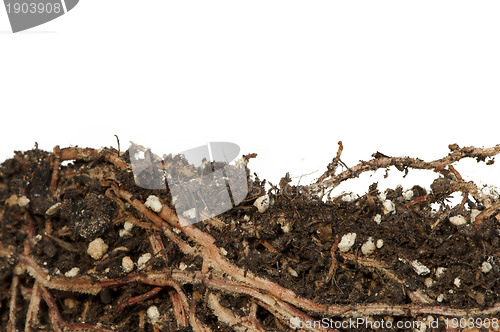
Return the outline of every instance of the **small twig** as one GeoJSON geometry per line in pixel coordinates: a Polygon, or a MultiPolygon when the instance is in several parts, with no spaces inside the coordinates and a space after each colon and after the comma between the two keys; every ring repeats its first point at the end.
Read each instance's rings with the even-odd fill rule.
{"type": "Polygon", "coordinates": [[[486,219],[493,215],[494,215],[500,211],[500,199],[499,201],[494,204],[493,204],[476,216],[475,220],[475,224],[476,228],[479,228],[484,219],[486,219]]]}
{"type": "Polygon", "coordinates": [[[139,314],[139,331],[143,331],[145,330],[146,320],[146,313],[144,311],[140,311],[139,314]]]}
{"type": "Polygon", "coordinates": [[[54,193],[57,187],[58,178],[60,165],[61,163],[61,151],[59,145],[55,146],[53,150],[54,154],[53,169],[51,181],[50,186],[49,190],[53,193],[54,193]]]}
{"type": "Polygon", "coordinates": [[[416,198],[405,204],[406,207],[409,207],[418,204],[426,202],[429,198],[429,195],[425,195],[427,196],[421,196],[416,198]]]}
{"type": "Polygon", "coordinates": [[[160,235],[156,233],[151,233],[153,234],[149,234],[148,238],[149,238],[153,251],[154,255],[160,255],[163,259],[166,265],[168,263],[169,259],[160,235]]]}
{"type": "Polygon", "coordinates": [[[91,304],[90,298],[85,301],[83,312],[82,312],[80,320],[84,322],[87,320],[87,316],[90,310],[91,304]]]}
{"type": "Polygon", "coordinates": [[[198,297],[201,297],[201,295],[196,295],[199,293],[194,291],[193,296],[189,308],[189,321],[191,325],[191,326],[195,332],[211,332],[212,330],[208,327],[203,324],[196,316],[196,306],[198,301],[198,297]]]}
{"type": "Polygon", "coordinates": [[[448,167],[450,171],[454,174],[458,181],[463,181],[463,179],[460,173],[451,165],[448,166],[448,167]]]}
{"type": "Polygon", "coordinates": [[[7,327],[7,331],[10,332],[15,332],[16,330],[16,321],[17,303],[18,287],[19,281],[19,277],[18,275],[14,275],[12,279],[11,287],[10,292],[9,315],[9,319],[7,327]]]}
{"type": "Polygon", "coordinates": [[[350,169],[343,172],[333,177],[324,179],[323,181],[310,185],[309,188],[315,191],[338,186],[342,182],[348,179],[356,177],[360,174],[367,171],[374,171],[381,168],[386,168],[393,166],[401,170],[408,168],[433,170],[439,168],[445,168],[453,163],[465,158],[484,158],[493,156],[500,153],[500,144],[490,148],[484,148],[466,147],[454,150],[446,157],[430,162],[426,162],[418,158],[402,157],[390,157],[382,155],[367,162],[363,161],[350,169]]]}
{"type": "Polygon", "coordinates": [[[258,304],[255,302],[251,302],[250,311],[248,315],[249,316],[243,317],[241,318],[242,322],[248,322],[253,325],[253,326],[257,331],[262,332],[266,332],[266,330],[262,324],[257,317],[258,304]]]}
{"type": "Polygon", "coordinates": [[[68,323],[64,321],[61,315],[56,303],[54,299],[48,290],[44,287],[40,285],[40,290],[43,298],[49,308],[49,315],[51,320],[52,326],[55,331],[77,330],[90,331],[109,332],[113,332],[113,330],[107,329],[102,327],[84,323],[68,323]]]}
{"type": "Polygon", "coordinates": [[[32,291],[30,302],[26,316],[25,327],[25,332],[30,332],[32,327],[38,323],[38,316],[39,306],[41,299],[40,287],[39,282],[35,281],[32,291]]]}
{"type": "Polygon", "coordinates": [[[52,240],[58,245],[62,248],[68,251],[76,253],[80,253],[82,251],[76,248],[70,243],[58,238],[58,237],[49,234],[45,234],[45,236],[46,236],[52,240]]]}
{"type": "Polygon", "coordinates": [[[261,330],[257,328],[247,320],[243,320],[239,317],[235,315],[232,311],[225,307],[220,304],[220,296],[214,293],[209,293],[207,297],[207,302],[208,306],[218,318],[222,322],[230,326],[234,331],[239,332],[245,332],[250,331],[257,332],[261,332],[261,330]]]}
{"type": "Polygon", "coordinates": [[[120,141],[118,135],[115,134],[114,136],[116,137],[118,149],[117,148],[118,154],[119,157],[120,155],[120,141]]]}
{"type": "Polygon", "coordinates": [[[177,321],[177,324],[178,328],[182,328],[190,326],[189,325],[189,321],[186,315],[183,304],[182,303],[180,295],[175,291],[170,291],[169,294],[170,299],[172,303],[174,315],[177,321]]]}
{"type": "Polygon", "coordinates": [[[337,265],[337,261],[335,257],[335,252],[337,251],[339,242],[339,238],[338,235],[336,235],[335,240],[332,246],[330,251],[331,255],[332,262],[329,269],[328,273],[325,279],[325,283],[328,283],[332,278],[335,272],[337,265]]]}
{"type": "MultiPolygon", "coordinates": [[[[436,220],[431,226],[432,231],[431,234],[435,231],[436,227],[444,220],[447,218],[450,213],[450,211],[444,211],[444,212],[440,214],[436,220]]],[[[427,241],[424,243],[425,244],[427,241]]]]}
{"type": "Polygon", "coordinates": [[[115,308],[115,312],[119,312],[123,310],[126,307],[137,303],[142,302],[154,296],[160,292],[163,288],[161,287],[156,287],[151,290],[145,293],[135,297],[129,299],[121,303],[119,306],[115,308]]]}
{"type": "Polygon", "coordinates": [[[335,175],[335,172],[338,165],[339,164],[341,155],[343,150],[343,146],[342,141],[338,141],[338,150],[336,155],[330,164],[327,166],[327,170],[324,174],[319,177],[316,183],[320,183],[326,179],[327,178],[335,175]]]}
{"type": "Polygon", "coordinates": [[[270,251],[273,253],[278,254],[280,253],[277,249],[272,246],[267,240],[261,240],[261,242],[264,246],[265,247],[270,251]]]}
{"type": "MultiPolygon", "coordinates": [[[[387,264],[378,261],[374,259],[368,258],[355,257],[353,254],[345,253],[341,253],[342,257],[356,262],[366,267],[370,267],[375,268],[382,272],[386,276],[406,288],[407,283],[404,279],[400,279],[396,274],[389,269],[387,264]]],[[[418,290],[412,291],[407,290],[406,292],[412,301],[413,302],[419,304],[430,304],[435,302],[421,290],[417,289],[418,290]]]]}

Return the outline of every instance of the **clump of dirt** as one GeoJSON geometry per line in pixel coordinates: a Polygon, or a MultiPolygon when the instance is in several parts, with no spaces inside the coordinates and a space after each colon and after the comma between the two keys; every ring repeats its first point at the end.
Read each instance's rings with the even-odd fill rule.
{"type": "MultiPolygon", "coordinates": [[[[500,147],[482,148],[450,146],[450,155],[428,163],[419,159],[390,157],[377,152],[372,159],[349,168],[340,160],[342,149],[341,143],[337,155],[317,182],[304,186],[292,186],[288,175],[270,189],[247,169],[248,195],[236,206],[221,214],[193,224],[175,213],[175,200],[168,189],[141,189],[136,182],[149,182],[147,174],[133,174],[129,154],[110,149],[55,148],[53,154],[37,149],[17,153],[0,167],[0,330],[55,331],[77,330],[102,331],[288,331],[295,328],[314,331],[351,330],[393,330],[474,328],[498,331],[500,310],[500,196],[485,193],[473,183],[464,181],[452,164],[463,158],[473,158],[491,164],[500,147]],[[374,182],[361,197],[351,193],[329,198],[328,192],[342,182],[356,177],[361,173],[392,166],[406,172],[418,168],[439,173],[429,191],[417,185],[408,190],[398,187],[381,192],[374,182]],[[449,197],[458,192],[464,197],[460,203],[453,205],[449,197]],[[345,165],[345,171],[337,172],[338,165],[345,165]],[[65,159],[73,162],[60,166],[65,159]]],[[[207,174],[226,165],[203,165],[203,169],[192,168],[182,160],[171,158],[167,161],[184,164],[184,178],[207,174]]],[[[166,165],[156,164],[147,169],[148,174],[160,174],[166,165]]],[[[255,154],[244,156],[245,165],[255,154]]],[[[225,168],[228,175],[235,174],[232,168],[225,168]]]]}

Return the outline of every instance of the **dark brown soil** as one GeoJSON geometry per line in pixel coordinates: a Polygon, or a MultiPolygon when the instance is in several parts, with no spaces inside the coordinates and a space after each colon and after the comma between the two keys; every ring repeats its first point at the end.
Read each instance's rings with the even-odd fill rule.
{"type": "MultiPolygon", "coordinates": [[[[246,275],[256,275],[293,291],[299,297],[323,305],[346,309],[342,314],[328,315],[279,298],[317,321],[328,318],[336,323],[359,318],[393,322],[393,327],[378,330],[393,330],[398,321],[427,321],[430,331],[429,316],[440,323],[434,330],[445,331],[447,322],[453,318],[496,319],[500,318],[500,223],[490,209],[470,191],[460,204],[452,205],[448,199],[463,181],[453,168],[436,168],[440,173],[429,191],[418,186],[411,188],[411,198],[400,187],[380,193],[375,182],[362,197],[351,199],[345,195],[326,200],[318,199],[309,186],[299,187],[289,186],[287,178],[266,193],[263,181],[249,176],[250,193],[241,204],[220,216],[190,226],[211,235],[225,260],[241,268],[246,275]],[[337,249],[342,237],[349,233],[356,233],[355,243],[346,253],[337,249]],[[273,204],[261,214],[254,205],[255,199],[268,193],[273,204]],[[360,248],[370,239],[383,245],[367,255],[360,248]],[[463,216],[467,222],[461,226],[451,222],[455,216],[463,216]],[[371,313],[369,304],[387,306],[384,310],[371,313]],[[471,213],[477,212],[487,216],[476,223],[471,213]],[[419,275],[414,267],[419,263],[428,269],[419,275]],[[387,201],[394,203],[393,212],[387,210],[387,201]]],[[[177,331],[200,330],[192,324],[180,324],[172,301],[173,287],[125,279],[133,275],[148,275],[159,270],[167,278],[173,271],[202,272],[203,256],[187,255],[148,217],[112,190],[112,184],[131,193],[131,201],[145,202],[151,194],[172,207],[168,191],[142,189],[136,186],[131,171],[111,163],[109,156],[118,154],[112,149],[79,155],[74,162],[60,167],[55,188],[51,187],[54,165],[58,158],[53,154],[36,149],[17,153],[15,157],[4,162],[0,169],[0,331],[17,330],[45,331],[60,330],[177,331]],[[129,281],[104,287],[95,295],[73,290],[70,286],[51,287],[32,271],[26,257],[32,258],[37,265],[56,282],[72,277],[66,273],[77,267],[79,276],[89,276],[93,284],[117,279],[129,281]],[[146,253],[154,254],[144,269],[125,272],[121,260],[128,255],[135,264],[146,253]],[[105,256],[97,260],[87,254],[88,245],[96,238],[101,238],[108,246],[105,256]],[[45,291],[36,311],[28,308],[33,297],[35,279],[45,291]],[[152,306],[157,306],[161,318],[153,322],[145,312],[152,306]],[[126,221],[136,224],[126,235],[123,228],[126,221]],[[161,242],[159,251],[152,248],[155,236],[161,242]],[[26,316],[30,310],[37,315],[31,322],[26,316]],[[24,197],[30,201],[24,206],[24,197]]],[[[255,331],[290,331],[290,321],[247,294],[218,289],[208,282],[181,282],[175,279],[190,305],[183,309],[193,311],[201,326],[217,331],[244,331],[244,324],[232,325],[222,319],[208,302],[209,293],[218,294],[220,304],[238,318],[253,317],[258,322],[252,325],[255,331]]],[[[171,227],[178,238],[201,251],[206,250],[181,228],[171,227]]],[[[231,282],[242,282],[210,265],[207,279],[218,276],[231,282]]],[[[488,197],[489,206],[498,204],[499,197],[488,197]]],[[[128,164],[127,153],[117,158],[128,164]]],[[[374,155],[376,162],[387,156],[374,155]]],[[[372,330],[363,325],[356,330],[372,330]]],[[[339,330],[354,330],[351,325],[339,330]]]]}

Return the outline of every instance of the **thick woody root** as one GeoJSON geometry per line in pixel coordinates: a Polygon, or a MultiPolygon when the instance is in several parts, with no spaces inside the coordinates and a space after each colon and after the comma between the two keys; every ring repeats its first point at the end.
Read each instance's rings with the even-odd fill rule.
{"type": "Polygon", "coordinates": [[[492,203],[489,197],[485,197],[473,182],[465,182],[460,175],[455,169],[452,164],[466,158],[476,158],[479,162],[493,157],[500,153],[500,144],[490,148],[483,148],[467,147],[461,148],[454,144],[449,146],[451,153],[444,158],[429,162],[417,158],[403,157],[390,157],[377,152],[372,156],[375,158],[367,162],[363,161],[341,173],[335,174],[336,169],[343,149],[342,142],[339,142],[339,149],[337,155],[328,167],[327,171],[320,177],[316,183],[306,187],[310,192],[317,193],[326,191],[330,191],[341,183],[349,179],[358,177],[362,172],[374,171],[394,166],[401,171],[412,169],[433,170],[450,176],[456,189],[463,192],[465,197],[469,193],[479,202],[481,202],[487,209],[476,218],[476,222],[480,224],[483,218],[487,218],[494,214],[500,223],[500,215],[496,214],[500,211],[500,202],[492,203]]]}
{"type": "MultiPolygon", "coordinates": [[[[269,309],[283,319],[289,319],[295,317],[309,318],[289,304],[275,297],[263,293],[254,287],[246,286],[244,284],[215,277],[208,277],[199,272],[192,272],[176,270],[160,272],[132,273],[125,277],[98,282],[82,277],[67,278],[50,276],[43,271],[32,258],[21,254],[17,257],[20,265],[28,271],[36,280],[35,287],[40,287],[45,290],[52,289],[83,293],[85,289],[89,292],[96,293],[107,288],[140,282],[145,284],[158,286],[148,293],[136,298],[132,298],[114,310],[121,311],[126,305],[131,305],[158,293],[161,287],[173,287],[178,293],[183,307],[178,306],[179,313],[189,307],[188,300],[178,284],[202,284],[213,290],[229,294],[250,296],[258,303],[269,309]]],[[[394,306],[383,304],[376,304],[352,306],[338,305],[328,306],[311,303],[308,307],[309,311],[319,314],[340,317],[351,317],[389,315],[408,315],[413,316],[431,314],[454,317],[461,316],[484,316],[500,314],[500,303],[490,308],[484,310],[474,309],[457,309],[440,306],[407,305],[399,306],[394,306]]],[[[358,259],[359,263],[365,266],[380,269],[390,278],[400,282],[388,269],[387,265],[370,259],[358,259]]],[[[7,249],[0,246],[0,257],[8,257],[12,258],[16,255],[7,249]]],[[[352,254],[341,254],[348,259],[356,259],[352,254]]],[[[220,307],[214,301],[218,299],[217,295],[212,301],[213,307],[220,307]]],[[[217,313],[227,318],[227,311],[217,313]]],[[[61,322],[60,318],[56,315],[56,321],[61,322]]]]}
{"type": "MultiPolygon", "coordinates": [[[[142,216],[142,220],[126,217],[138,227],[150,230],[158,230],[185,255],[203,258],[203,264],[200,271],[173,269],[131,272],[120,278],[99,278],[84,276],[66,277],[49,275],[30,254],[35,232],[31,221],[25,232],[27,236],[26,247],[21,251],[0,244],[0,258],[16,263],[19,269],[24,269],[34,280],[24,325],[26,331],[33,330],[38,322],[39,306],[42,298],[47,305],[52,327],[55,331],[85,330],[90,331],[111,331],[106,326],[64,321],[52,294],[51,290],[88,294],[97,294],[105,289],[125,286],[139,283],[154,286],[150,291],[127,299],[114,308],[114,312],[120,312],[126,308],[156,297],[163,289],[167,288],[177,328],[191,327],[195,331],[211,331],[210,327],[200,320],[197,313],[199,303],[204,302],[218,320],[235,331],[267,331],[257,315],[258,308],[262,308],[275,317],[279,326],[288,328],[291,321],[301,321],[310,331],[334,331],[326,327],[315,325],[313,316],[345,318],[345,317],[402,316],[435,315],[453,317],[500,315],[500,302],[486,309],[459,309],[436,305],[422,290],[407,292],[413,304],[401,305],[375,304],[354,305],[325,305],[298,296],[291,290],[243,269],[230,262],[222,255],[214,237],[177,216],[173,209],[164,204],[158,214],[150,210],[120,183],[116,175],[96,173],[100,184],[109,188],[105,195],[113,200],[124,210],[125,203],[130,205],[142,216]],[[249,306],[248,315],[242,316],[221,304],[221,294],[247,297],[249,306]],[[204,295],[195,291],[187,296],[184,285],[202,285],[207,289],[204,295]]],[[[486,208],[476,219],[477,226],[483,220],[492,216],[499,218],[500,202],[495,202],[484,196],[474,184],[465,182],[451,164],[463,158],[485,158],[493,156],[500,152],[500,145],[487,149],[449,147],[453,150],[446,158],[430,162],[409,158],[395,158],[377,154],[368,162],[363,162],[335,176],[343,147],[340,142],[339,151],[326,172],[316,183],[309,186],[308,190],[319,191],[332,187],[363,172],[394,166],[403,169],[412,168],[434,170],[444,172],[452,178],[455,187],[481,201],[486,208]]],[[[60,163],[66,160],[92,161],[102,157],[120,171],[130,171],[128,164],[113,151],[74,148],[62,149],[56,147],[52,158],[53,170],[49,189],[56,197],[61,190],[60,163]]],[[[396,275],[386,263],[366,258],[355,257],[350,254],[341,254],[345,259],[354,261],[367,268],[375,269],[391,281],[404,285],[405,281],[396,275]]],[[[15,331],[17,317],[19,278],[16,274],[12,279],[9,307],[8,331],[15,331]]],[[[159,233],[151,233],[148,238],[154,254],[167,264],[170,259],[159,233]]],[[[331,249],[332,263],[325,280],[330,282],[336,270],[335,254],[338,244],[338,237],[331,249]]],[[[144,314],[140,315],[138,328],[144,331],[145,321],[144,314]]],[[[161,325],[153,325],[155,330],[159,330],[161,325]]]]}

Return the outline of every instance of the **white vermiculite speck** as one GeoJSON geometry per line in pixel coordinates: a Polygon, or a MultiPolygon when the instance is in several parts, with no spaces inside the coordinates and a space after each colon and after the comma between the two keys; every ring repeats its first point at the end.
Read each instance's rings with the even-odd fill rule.
{"type": "Polygon", "coordinates": [[[122,238],[131,236],[132,234],[128,231],[124,229],[120,229],[119,232],[119,236],[122,237],[122,238]]]}
{"type": "Polygon", "coordinates": [[[376,247],[374,241],[372,237],[371,237],[362,245],[361,250],[364,255],[369,255],[373,253],[375,251],[376,247]]]}
{"type": "Polygon", "coordinates": [[[26,196],[23,196],[19,197],[17,202],[20,207],[24,207],[28,205],[30,201],[26,196]]]}
{"type": "Polygon", "coordinates": [[[414,194],[412,190],[408,190],[403,193],[403,196],[406,201],[407,200],[411,200],[413,198],[414,194]]]}
{"type": "Polygon", "coordinates": [[[425,275],[429,273],[430,273],[430,269],[418,261],[417,260],[413,260],[410,264],[417,274],[421,275],[425,275]]]}
{"type": "Polygon", "coordinates": [[[435,274],[437,278],[441,278],[444,274],[447,269],[443,267],[438,267],[437,269],[436,267],[436,271],[435,274]]]}
{"type": "Polygon", "coordinates": [[[460,215],[455,216],[449,218],[449,219],[451,223],[457,226],[459,226],[467,224],[467,221],[464,216],[460,215]]]}
{"type": "Polygon", "coordinates": [[[388,200],[385,200],[383,204],[384,214],[387,214],[392,212],[395,211],[395,205],[392,201],[388,200]]]}
{"type": "Polygon", "coordinates": [[[124,230],[129,231],[131,231],[133,229],[134,225],[134,223],[127,221],[125,221],[123,226],[124,228],[124,230]]]}
{"type": "Polygon", "coordinates": [[[383,239],[378,239],[376,243],[376,247],[379,249],[383,247],[384,243],[383,239]]]}
{"type": "Polygon", "coordinates": [[[354,193],[347,193],[342,196],[342,201],[347,202],[351,202],[357,199],[358,197],[358,195],[354,193]]]}
{"type": "Polygon", "coordinates": [[[483,273],[487,273],[491,271],[492,269],[492,265],[488,261],[484,261],[481,266],[481,270],[483,273]]]}
{"type": "Polygon", "coordinates": [[[269,195],[266,194],[256,199],[255,203],[254,201],[254,206],[256,206],[259,212],[262,213],[263,213],[269,208],[270,204],[270,199],[269,195]]]}
{"type": "Polygon", "coordinates": [[[139,258],[137,262],[138,268],[139,269],[143,269],[146,265],[146,264],[152,257],[151,253],[146,253],[139,257],[139,258]]]}
{"type": "Polygon", "coordinates": [[[157,307],[153,305],[147,309],[147,313],[148,317],[152,322],[157,322],[160,316],[160,315],[159,311],[157,307]]]}
{"type": "Polygon", "coordinates": [[[65,276],[69,278],[74,277],[79,274],[80,270],[78,267],[73,267],[73,268],[65,273],[65,276]]]}
{"type": "Polygon", "coordinates": [[[343,235],[343,236],[338,246],[338,248],[341,252],[345,252],[349,251],[354,244],[356,239],[357,234],[355,233],[350,233],[343,235]]]}
{"type": "Polygon", "coordinates": [[[128,273],[132,271],[134,267],[134,264],[132,260],[129,256],[126,256],[122,258],[122,267],[124,271],[124,272],[128,273]]]}
{"type": "Polygon", "coordinates": [[[476,217],[482,212],[476,209],[471,209],[470,216],[471,220],[474,224],[476,217]]]}
{"type": "Polygon", "coordinates": [[[59,211],[63,203],[60,202],[56,203],[46,210],[46,215],[50,215],[49,216],[54,214],[58,211],[59,211]]]}
{"type": "Polygon", "coordinates": [[[100,238],[98,238],[90,242],[88,247],[87,252],[90,256],[96,260],[97,260],[101,259],[107,250],[109,246],[100,238]]]}
{"type": "Polygon", "coordinates": [[[432,287],[435,283],[435,281],[431,278],[429,277],[425,279],[424,282],[424,283],[428,289],[429,288],[432,287]]]}
{"type": "Polygon", "coordinates": [[[298,277],[299,276],[297,272],[292,267],[288,267],[287,270],[290,275],[294,277],[298,277]]]}
{"type": "Polygon", "coordinates": [[[160,212],[162,208],[162,204],[157,196],[153,195],[149,195],[145,203],[145,206],[149,208],[155,212],[159,213],[160,212]]]}
{"type": "Polygon", "coordinates": [[[382,215],[378,214],[374,216],[374,221],[378,224],[382,223],[381,222],[381,216],[382,215]]]}
{"type": "Polygon", "coordinates": [[[14,268],[14,274],[16,275],[20,275],[25,274],[23,273],[27,270],[25,268],[20,265],[16,265],[14,268]]]}

